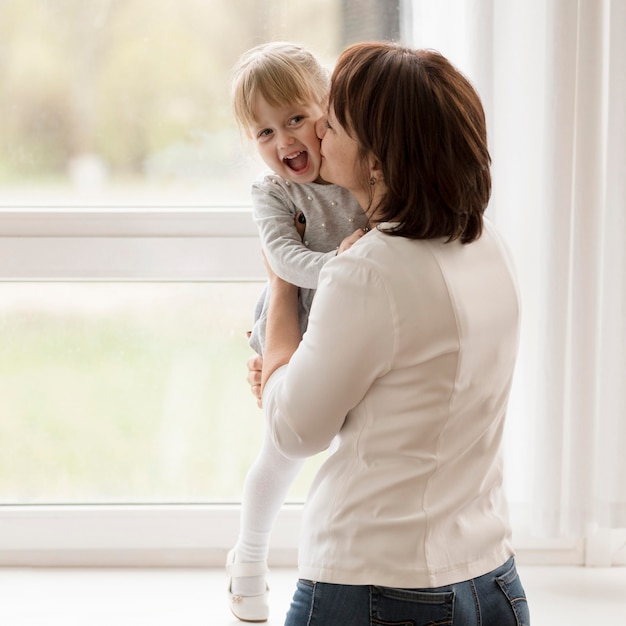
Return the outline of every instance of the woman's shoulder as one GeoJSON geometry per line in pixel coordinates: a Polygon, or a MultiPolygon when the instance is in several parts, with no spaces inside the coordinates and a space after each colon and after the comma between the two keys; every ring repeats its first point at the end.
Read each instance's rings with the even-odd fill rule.
{"type": "Polygon", "coordinates": [[[403,245],[399,237],[390,237],[377,227],[371,230],[359,239],[346,251],[338,255],[327,264],[332,267],[337,267],[337,272],[348,271],[351,275],[370,276],[374,274],[384,274],[393,269],[397,248],[403,245]]]}
{"type": "Polygon", "coordinates": [[[356,273],[367,278],[363,280],[373,280],[374,275],[383,282],[391,284],[400,281],[400,289],[402,284],[402,277],[415,274],[417,267],[421,273],[433,271],[437,275],[437,261],[433,246],[445,245],[442,241],[411,239],[401,236],[393,235],[388,232],[393,229],[394,223],[384,223],[376,226],[362,237],[348,250],[337,257],[337,263],[351,273],[356,273]]]}

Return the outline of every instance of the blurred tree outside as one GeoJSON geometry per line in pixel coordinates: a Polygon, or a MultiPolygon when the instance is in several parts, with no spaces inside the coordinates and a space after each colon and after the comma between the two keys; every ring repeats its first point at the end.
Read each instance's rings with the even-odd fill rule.
{"type": "Polygon", "coordinates": [[[65,203],[72,191],[112,191],[119,188],[123,204],[161,195],[168,188],[179,204],[229,205],[247,203],[250,179],[261,166],[242,143],[232,118],[229,98],[231,68],[243,51],[263,41],[282,39],[304,43],[330,65],[341,48],[340,0],[89,0],[3,0],[0,4],[0,106],[0,205],[12,205],[23,194],[39,189],[59,191],[45,199],[65,203]]]}

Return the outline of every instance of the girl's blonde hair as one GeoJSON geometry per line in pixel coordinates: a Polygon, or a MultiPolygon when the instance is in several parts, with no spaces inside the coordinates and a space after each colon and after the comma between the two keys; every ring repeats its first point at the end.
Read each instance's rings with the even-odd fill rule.
{"type": "Polygon", "coordinates": [[[290,104],[304,104],[312,101],[325,108],[329,89],[329,73],[318,61],[313,54],[297,44],[285,42],[273,42],[257,46],[244,53],[233,70],[231,98],[235,118],[240,128],[245,132],[256,122],[254,108],[257,95],[261,95],[271,106],[282,106],[290,104]]]}

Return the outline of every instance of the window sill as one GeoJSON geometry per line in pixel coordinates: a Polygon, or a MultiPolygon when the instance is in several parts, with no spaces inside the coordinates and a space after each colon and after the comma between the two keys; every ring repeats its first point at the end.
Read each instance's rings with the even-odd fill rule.
{"type": "MultiPolygon", "coordinates": [[[[233,546],[237,538],[240,510],[239,505],[74,505],[52,506],[0,506],[0,566],[220,566],[224,564],[227,551],[233,546]]],[[[295,563],[302,505],[286,505],[281,512],[272,535],[271,552],[273,566],[291,566],[295,563]]]]}

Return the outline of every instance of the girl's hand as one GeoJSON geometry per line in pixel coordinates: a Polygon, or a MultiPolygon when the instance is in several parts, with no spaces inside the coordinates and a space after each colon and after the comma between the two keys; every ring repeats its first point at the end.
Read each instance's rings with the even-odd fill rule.
{"type": "Polygon", "coordinates": [[[344,252],[350,248],[355,243],[368,232],[367,229],[360,228],[355,231],[350,235],[343,240],[340,245],[337,251],[337,254],[344,252]]]}
{"type": "Polygon", "coordinates": [[[295,216],[294,223],[297,231],[301,239],[303,240],[306,227],[306,220],[305,216],[303,212],[299,211],[295,216]]]}

